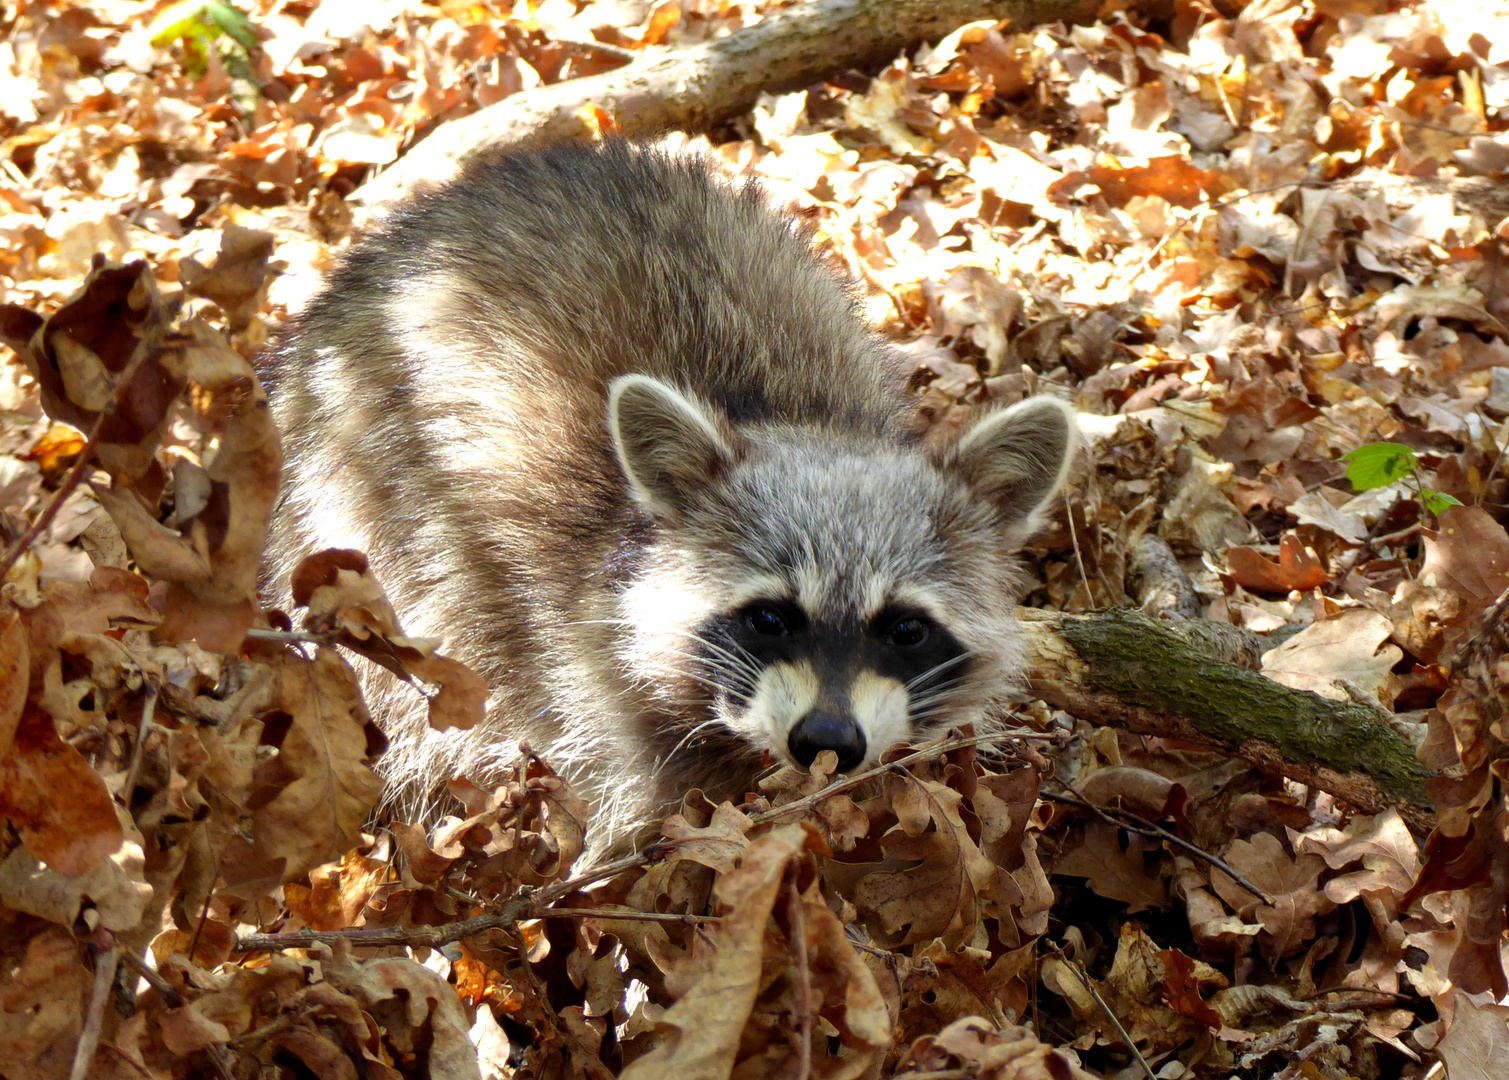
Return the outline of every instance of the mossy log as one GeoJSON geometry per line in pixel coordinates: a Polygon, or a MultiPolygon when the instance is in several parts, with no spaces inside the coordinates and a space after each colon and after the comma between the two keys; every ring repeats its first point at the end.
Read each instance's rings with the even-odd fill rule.
{"type": "Polygon", "coordinates": [[[1133,609],[1083,616],[1025,609],[1019,615],[1028,635],[1032,693],[1052,706],[1089,721],[1159,737],[1177,738],[1226,752],[1256,766],[1329,792],[1363,811],[1378,812],[1392,805],[1416,826],[1428,826],[1431,806],[1423,782],[1435,775],[1418,761],[1412,741],[1389,723],[1381,708],[1362,703],[1337,701],[1278,684],[1241,663],[1242,643],[1224,641],[1239,631],[1202,620],[1159,619],[1133,609]]]}

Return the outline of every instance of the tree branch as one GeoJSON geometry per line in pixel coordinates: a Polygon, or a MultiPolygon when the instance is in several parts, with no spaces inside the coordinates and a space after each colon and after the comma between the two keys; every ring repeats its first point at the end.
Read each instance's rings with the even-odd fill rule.
{"type": "Polygon", "coordinates": [[[584,112],[592,105],[608,111],[624,136],[650,136],[669,129],[700,130],[749,110],[762,92],[778,93],[803,88],[835,72],[884,64],[915,42],[938,39],[964,23],[985,19],[1008,20],[1017,28],[1048,21],[1089,18],[1098,8],[1097,0],[819,0],[778,11],[752,26],[721,39],[690,46],[649,50],[624,66],[602,74],[560,82],[519,93],[469,115],[442,124],[423,140],[421,153],[411,151],[353,195],[353,200],[370,208],[391,204],[433,183],[444,182],[472,162],[513,147],[583,138],[592,133],[584,112]]]}
{"type": "Polygon", "coordinates": [[[1435,774],[1418,762],[1413,744],[1364,704],[1336,701],[1285,686],[1220,657],[1201,640],[1216,625],[1200,620],[1158,619],[1132,609],[1082,617],[1035,609],[1019,613],[1027,633],[1032,693],[1079,718],[1152,736],[1182,739],[1228,753],[1267,771],[1326,791],[1369,813],[1395,806],[1413,826],[1429,826],[1431,805],[1423,784],[1435,774]]]}

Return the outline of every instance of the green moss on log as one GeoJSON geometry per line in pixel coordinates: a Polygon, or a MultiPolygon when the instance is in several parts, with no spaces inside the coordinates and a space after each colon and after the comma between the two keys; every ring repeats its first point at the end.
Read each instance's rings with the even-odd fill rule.
{"type": "Polygon", "coordinates": [[[1369,774],[1385,794],[1425,808],[1430,806],[1422,782],[1434,775],[1420,763],[1410,742],[1362,704],[1334,701],[1306,691],[1290,689],[1255,672],[1221,662],[1196,649],[1166,621],[1131,610],[1106,613],[1090,619],[1065,618],[1061,632],[1090,667],[1089,684],[1160,714],[1181,716],[1206,736],[1232,747],[1250,738],[1271,743],[1289,761],[1323,766],[1340,772],[1369,774]]]}

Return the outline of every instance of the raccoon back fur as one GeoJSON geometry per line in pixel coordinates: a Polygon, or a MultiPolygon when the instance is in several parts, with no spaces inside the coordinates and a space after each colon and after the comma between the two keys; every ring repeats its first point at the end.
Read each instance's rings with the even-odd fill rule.
{"type": "Polygon", "coordinates": [[[1044,397],[986,414],[948,451],[928,453],[915,433],[904,364],[860,319],[851,289],[813,255],[802,230],[768,210],[756,188],[715,178],[699,162],[612,141],[523,153],[497,161],[410,205],[345,257],[272,355],[271,390],[288,457],[269,573],[281,585],[301,554],[329,545],[366,551],[408,634],[445,638],[446,651],[474,667],[493,688],[486,722],[470,732],[429,731],[420,697],[379,672],[368,684],[368,701],[393,743],[381,766],[407,812],[430,806],[453,774],[484,781],[515,763],[522,738],[564,771],[592,804],[599,854],[639,840],[690,789],[737,798],[770,763],[808,764],[831,748],[845,771],[868,766],[897,741],[926,738],[1010,693],[1022,670],[1012,555],[1061,485],[1076,441],[1072,410],[1044,397]]]}

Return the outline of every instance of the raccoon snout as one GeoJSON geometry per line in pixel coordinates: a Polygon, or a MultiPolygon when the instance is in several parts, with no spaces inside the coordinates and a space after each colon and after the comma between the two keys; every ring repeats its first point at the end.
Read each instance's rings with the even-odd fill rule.
{"type": "Polygon", "coordinates": [[[838,770],[846,772],[859,765],[864,759],[867,747],[866,739],[857,722],[851,717],[821,712],[811,712],[802,718],[792,729],[788,738],[788,747],[795,760],[804,767],[810,766],[821,750],[832,750],[838,755],[838,770]]]}

